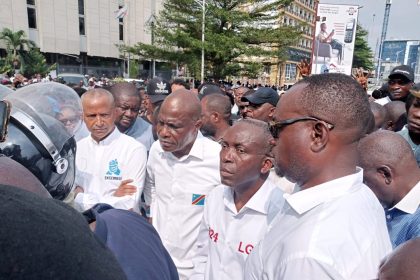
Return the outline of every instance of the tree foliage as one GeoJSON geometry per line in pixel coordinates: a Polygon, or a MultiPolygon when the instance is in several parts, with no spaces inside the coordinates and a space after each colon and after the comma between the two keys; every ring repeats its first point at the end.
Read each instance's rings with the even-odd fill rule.
{"type": "Polygon", "coordinates": [[[368,69],[370,70],[374,68],[373,59],[373,54],[371,49],[368,44],[367,39],[368,32],[359,25],[357,25],[357,29],[354,49],[353,60],[353,68],[360,68],[368,69]]]}
{"type": "Polygon", "coordinates": [[[47,64],[44,56],[36,47],[34,42],[26,38],[24,31],[22,30],[15,32],[8,28],[4,28],[0,33],[0,39],[5,43],[6,47],[7,56],[0,61],[0,71],[3,73],[7,72],[12,73],[15,68],[18,67],[23,75],[28,77],[38,73],[43,75],[49,72],[54,66],[50,67],[47,64]]]}
{"type": "Polygon", "coordinates": [[[134,47],[126,47],[122,49],[144,58],[159,59],[181,64],[187,64],[194,73],[198,77],[201,63],[201,51],[204,46],[206,67],[208,73],[216,78],[221,78],[225,75],[237,74],[239,63],[243,64],[248,62],[245,57],[270,57],[283,58],[286,47],[294,44],[300,36],[299,27],[283,26],[279,24],[280,10],[290,4],[293,0],[279,0],[275,1],[257,0],[206,0],[205,27],[205,41],[203,46],[201,39],[202,33],[202,0],[166,0],[160,13],[155,20],[151,21],[150,28],[154,38],[154,44],[137,43],[134,47]]]}

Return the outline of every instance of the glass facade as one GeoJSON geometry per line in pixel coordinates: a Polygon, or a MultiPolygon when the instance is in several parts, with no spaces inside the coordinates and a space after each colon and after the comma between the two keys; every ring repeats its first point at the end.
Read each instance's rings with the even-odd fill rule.
{"type": "Polygon", "coordinates": [[[404,64],[405,51],[407,46],[407,41],[385,41],[383,44],[382,53],[381,57],[383,61],[387,61],[396,63],[400,64],[404,64]]]}

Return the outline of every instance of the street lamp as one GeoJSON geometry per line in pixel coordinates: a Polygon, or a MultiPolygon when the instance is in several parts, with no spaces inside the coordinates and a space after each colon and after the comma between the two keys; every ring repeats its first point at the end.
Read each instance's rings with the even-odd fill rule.
{"type": "Polygon", "coordinates": [[[195,1],[195,2],[202,7],[202,43],[201,62],[201,83],[204,83],[204,66],[205,58],[204,60],[205,53],[204,49],[205,35],[205,7],[206,3],[205,0],[202,0],[202,3],[198,2],[198,0],[195,1]]]}

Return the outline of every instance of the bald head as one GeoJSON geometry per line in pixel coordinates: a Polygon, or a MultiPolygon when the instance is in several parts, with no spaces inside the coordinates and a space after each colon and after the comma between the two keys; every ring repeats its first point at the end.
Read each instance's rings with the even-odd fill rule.
{"type": "Polygon", "coordinates": [[[15,161],[5,156],[0,156],[0,185],[7,185],[22,189],[36,194],[42,197],[51,198],[51,196],[46,189],[34,175],[27,169],[22,165],[15,161]]]}
{"type": "Polygon", "coordinates": [[[229,99],[226,95],[218,94],[212,94],[206,96],[202,99],[202,103],[206,110],[210,112],[216,112],[227,122],[229,121],[231,113],[231,103],[229,99]]]}
{"type": "Polygon", "coordinates": [[[194,121],[200,119],[201,115],[201,106],[200,101],[197,96],[190,91],[185,89],[179,89],[169,95],[163,102],[161,106],[161,111],[164,111],[170,108],[175,111],[177,111],[186,115],[194,121]]]}
{"type": "Polygon", "coordinates": [[[378,280],[398,280],[402,279],[407,280],[415,280],[420,279],[420,238],[416,238],[408,241],[397,247],[382,263],[379,270],[378,280]]]}
{"type": "Polygon", "coordinates": [[[131,83],[125,82],[121,82],[113,85],[109,88],[109,90],[116,100],[119,96],[123,95],[129,97],[139,97],[139,94],[137,93],[137,89],[135,85],[131,83]]]}
{"type": "Polygon", "coordinates": [[[371,110],[373,114],[375,123],[375,129],[373,130],[377,130],[382,128],[386,125],[385,124],[387,117],[387,110],[381,105],[375,102],[369,102],[371,110]]]}
{"type": "Polygon", "coordinates": [[[394,206],[417,184],[420,179],[420,170],[417,165],[412,149],[406,140],[401,136],[395,132],[384,130],[379,130],[361,139],[358,145],[359,160],[359,164],[364,170],[364,181],[371,189],[385,208],[390,208],[394,206]]]}
{"type": "Polygon", "coordinates": [[[403,162],[407,161],[417,165],[411,148],[407,141],[403,137],[396,133],[391,131],[381,130],[382,131],[377,131],[361,139],[358,146],[360,163],[363,168],[367,167],[371,167],[383,164],[387,164],[396,168],[403,162]]]}
{"type": "Polygon", "coordinates": [[[265,122],[260,120],[247,118],[248,119],[242,119],[234,123],[233,127],[239,128],[245,130],[252,131],[252,136],[255,140],[254,141],[260,145],[261,152],[267,154],[271,153],[271,150],[273,146],[273,141],[272,143],[273,137],[269,130],[268,124],[265,122]]]}
{"type": "Polygon", "coordinates": [[[83,103],[84,105],[88,100],[91,101],[97,99],[107,98],[110,104],[114,104],[114,98],[112,94],[107,90],[100,88],[96,88],[89,90],[84,93],[81,98],[82,104],[84,107],[83,103]]]}
{"type": "Polygon", "coordinates": [[[401,130],[404,125],[405,125],[407,121],[406,116],[406,110],[405,103],[401,101],[393,101],[384,105],[384,107],[387,111],[387,118],[386,122],[388,130],[397,131],[401,130]]]}

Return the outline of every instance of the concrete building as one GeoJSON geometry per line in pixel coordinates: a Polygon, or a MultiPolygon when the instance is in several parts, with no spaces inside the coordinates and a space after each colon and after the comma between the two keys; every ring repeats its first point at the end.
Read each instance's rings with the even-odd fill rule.
{"type": "Polygon", "coordinates": [[[420,40],[384,40],[381,56],[382,60],[381,62],[380,73],[382,80],[386,80],[391,70],[396,66],[403,64],[407,65],[414,69],[415,75],[415,81],[418,82],[420,81],[420,69],[419,65],[420,61],[420,40]]]}
{"type": "MultiPolygon", "coordinates": [[[[137,42],[151,43],[151,35],[147,28],[147,24],[162,5],[163,0],[147,0],[141,1],[129,0],[2,0],[2,7],[0,11],[0,30],[6,27],[14,31],[23,30],[36,44],[45,55],[48,63],[58,63],[58,72],[74,72],[78,73],[100,75],[104,74],[108,76],[121,75],[127,68],[127,58],[119,52],[118,45],[133,45],[137,42]],[[117,10],[121,13],[128,12],[123,18],[117,18],[117,10]]],[[[146,71],[150,69],[150,61],[140,62],[140,69],[146,71]]],[[[5,47],[0,44],[0,49],[5,47]]]]}

